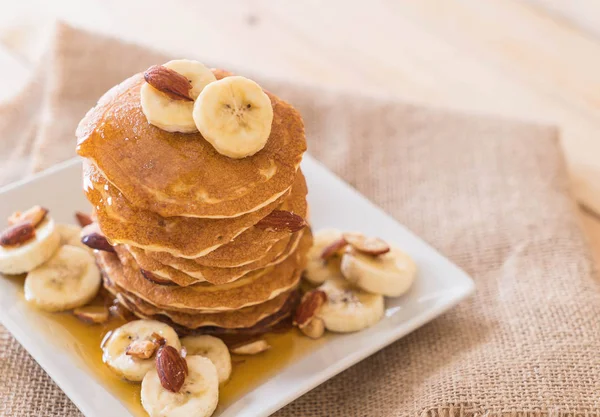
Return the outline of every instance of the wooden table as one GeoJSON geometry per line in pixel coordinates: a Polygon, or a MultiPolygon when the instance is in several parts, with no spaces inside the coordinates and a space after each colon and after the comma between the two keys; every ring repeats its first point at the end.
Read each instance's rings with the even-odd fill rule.
{"type": "MultiPolygon", "coordinates": [[[[600,216],[591,216],[590,211],[600,212],[600,2],[593,0],[374,0],[367,1],[331,0],[217,2],[213,0],[54,0],[22,0],[0,19],[0,39],[14,56],[8,59],[0,52],[0,61],[12,60],[12,73],[18,78],[43,48],[39,42],[32,41],[49,26],[49,17],[59,17],[72,23],[185,56],[204,56],[213,61],[277,76],[327,84],[336,87],[375,91],[422,103],[481,113],[490,113],[559,125],[577,199],[588,209],[582,211],[582,224],[600,256],[600,216]]],[[[0,83],[0,90],[9,91],[14,84],[5,77],[0,83]]]]}

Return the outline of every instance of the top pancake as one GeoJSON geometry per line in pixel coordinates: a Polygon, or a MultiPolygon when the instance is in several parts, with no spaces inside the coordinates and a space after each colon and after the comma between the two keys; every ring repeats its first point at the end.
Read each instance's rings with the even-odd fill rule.
{"type": "MultiPolygon", "coordinates": [[[[174,133],[165,131],[149,124],[141,109],[140,98],[140,88],[144,81],[142,74],[137,74],[108,91],[80,122],[77,131],[79,155],[92,160],[104,177],[118,188],[132,205],[157,213],[164,217],[179,216],[214,218],[236,217],[259,209],[277,199],[288,190],[294,181],[306,144],[301,116],[292,106],[267,92],[271,100],[274,112],[271,134],[264,148],[253,156],[240,159],[233,159],[220,154],[198,133],[174,133]]],[[[216,78],[222,78],[225,74],[221,71],[215,71],[216,78]]]]}

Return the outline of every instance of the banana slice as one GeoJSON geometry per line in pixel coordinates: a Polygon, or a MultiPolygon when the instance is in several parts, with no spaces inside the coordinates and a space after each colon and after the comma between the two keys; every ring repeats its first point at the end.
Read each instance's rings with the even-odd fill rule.
{"type": "Polygon", "coordinates": [[[270,135],[273,118],[273,109],[270,99],[256,82],[240,76],[230,76],[207,85],[198,97],[194,105],[193,117],[197,127],[202,135],[220,154],[237,159],[253,155],[264,147],[270,135]]]}
{"type": "Polygon", "coordinates": [[[398,248],[392,247],[390,251],[384,254],[376,256],[360,253],[359,251],[349,250],[343,255],[341,263],[341,271],[344,277],[350,282],[364,290],[373,293],[391,297],[399,296],[405,293],[411,286],[415,279],[417,272],[417,266],[410,256],[398,248]]]}
{"type": "Polygon", "coordinates": [[[171,327],[164,323],[153,320],[136,320],[128,323],[113,331],[110,335],[104,342],[102,346],[104,363],[118,375],[130,381],[138,382],[142,380],[148,371],[155,368],[155,360],[153,355],[147,359],[141,359],[127,354],[128,348],[135,342],[154,341],[154,332],[166,339],[166,344],[174,347],[179,351],[181,347],[180,341],[176,333],[171,327]]]}
{"type": "Polygon", "coordinates": [[[64,311],[85,305],[95,297],[100,287],[101,281],[101,276],[92,254],[85,250],[74,246],[67,245],[62,247],[45,263],[27,274],[24,285],[25,297],[27,301],[46,311],[64,311]]]}
{"type": "MultiPolygon", "coordinates": [[[[187,133],[196,132],[197,128],[192,115],[194,105],[194,101],[175,100],[162,93],[146,82],[141,87],[140,94],[142,111],[150,123],[166,131],[187,133]]],[[[188,95],[195,100],[207,84],[214,82],[216,79],[212,71],[197,61],[183,59],[170,61],[162,65],[182,75],[190,80],[192,87],[188,95]]]]}
{"type": "Polygon", "coordinates": [[[342,279],[330,279],[318,288],[327,294],[327,302],[323,304],[317,315],[317,317],[323,320],[326,329],[335,332],[355,332],[371,326],[378,322],[384,316],[384,301],[383,296],[366,292],[354,287],[348,282],[342,279]]]}
{"type": "Polygon", "coordinates": [[[60,245],[60,236],[52,219],[48,218],[36,227],[35,232],[35,237],[20,246],[10,247],[6,247],[0,246],[0,272],[7,274],[19,274],[31,271],[49,259],[56,251],[60,245]]]}
{"type": "Polygon", "coordinates": [[[323,259],[323,253],[329,246],[342,239],[342,232],[336,229],[324,229],[315,233],[313,245],[308,252],[307,256],[308,260],[304,273],[304,277],[310,282],[314,284],[320,284],[333,277],[341,277],[340,272],[340,266],[339,257],[335,256],[327,257],[327,259],[323,259]]]}
{"type": "Polygon", "coordinates": [[[86,250],[86,251],[93,252],[93,250],[87,246],[81,243],[81,234],[82,228],[76,225],[66,224],[57,224],[56,226],[57,230],[60,235],[60,246],[69,245],[79,247],[86,250]]]}
{"type": "Polygon", "coordinates": [[[208,417],[213,414],[218,404],[219,394],[219,380],[216,367],[210,359],[200,356],[187,356],[186,360],[188,369],[188,374],[182,387],[177,393],[170,392],[162,386],[156,369],[150,370],[143,379],[141,386],[141,399],[143,407],[150,417],[208,417]]]}
{"type": "Polygon", "coordinates": [[[219,383],[225,383],[229,378],[232,370],[231,357],[228,349],[224,342],[220,339],[209,335],[201,335],[199,336],[192,336],[184,337],[181,341],[182,345],[186,348],[188,355],[197,355],[205,357],[211,360],[216,367],[219,379],[219,383]]]}

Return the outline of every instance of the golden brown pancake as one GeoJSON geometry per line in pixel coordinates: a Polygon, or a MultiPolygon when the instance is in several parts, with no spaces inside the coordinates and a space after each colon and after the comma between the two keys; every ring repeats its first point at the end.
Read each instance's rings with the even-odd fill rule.
{"type": "Polygon", "coordinates": [[[97,251],[96,256],[100,268],[106,271],[113,278],[116,285],[149,303],[164,309],[184,311],[194,310],[211,311],[219,311],[234,310],[265,302],[297,286],[302,271],[306,262],[306,254],[312,243],[312,236],[309,229],[307,228],[296,251],[280,264],[250,273],[244,277],[234,282],[217,286],[201,283],[186,287],[159,285],[152,282],[143,277],[139,266],[127,251],[122,251],[117,254],[123,269],[123,274],[111,274],[111,270],[118,267],[116,258],[105,252],[97,251]]]}
{"type": "Polygon", "coordinates": [[[228,283],[236,280],[255,270],[278,264],[287,258],[296,248],[302,235],[302,230],[282,240],[275,245],[269,253],[258,261],[244,266],[232,268],[221,268],[207,267],[200,265],[189,259],[178,258],[177,267],[169,265],[165,265],[146,255],[142,249],[130,246],[126,247],[141,268],[151,272],[159,277],[171,280],[181,286],[185,286],[204,281],[217,285],[228,283]]]}
{"type": "MultiPolygon", "coordinates": [[[[286,192],[295,180],[297,170],[306,147],[303,122],[300,115],[292,106],[267,92],[272,102],[274,117],[270,136],[264,148],[253,156],[241,159],[234,159],[221,155],[198,133],[176,133],[168,132],[149,124],[141,109],[140,98],[140,88],[144,81],[142,74],[136,74],[108,91],[81,121],[77,129],[78,154],[92,161],[99,169],[102,175],[119,190],[133,206],[157,213],[164,217],[183,216],[214,218],[235,217],[258,210],[286,192]]],[[[215,71],[219,78],[227,74],[215,71]]]]}
{"type": "MultiPolygon", "coordinates": [[[[195,258],[206,254],[227,243],[269,214],[276,206],[270,205],[251,213],[234,218],[218,219],[209,219],[185,217],[176,217],[164,218],[154,213],[131,206],[116,189],[95,171],[94,167],[88,165],[84,171],[84,181],[87,196],[95,208],[96,217],[102,231],[113,243],[128,244],[150,250],[167,252],[178,257],[195,258]]],[[[282,206],[301,216],[306,215],[306,182],[300,171],[289,195],[282,206]]],[[[268,237],[270,232],[262,230],[268,237]]]]}
{"type": "MultiPolygon", "coordinates": [[[[112,283],[109,274],[103,271],[105,283],[105,287],[124,304],[130,309],[148,316],[162,315],[170,318],[173,322],[185,327],[193,329],[203,326],[214,326],[226,328],[234,328],[249,327],[253,326],[264,318],[273,314],[280,310],[286,303],[292,292],[286,292],[264,303],[236,310],[214,313],[205,313],[201,312],[189,313],[161,309],[126,291],[112,283]]],[[[110,271],[112,274],[119,273],[123,273],[118,268],[110,271]]]]}

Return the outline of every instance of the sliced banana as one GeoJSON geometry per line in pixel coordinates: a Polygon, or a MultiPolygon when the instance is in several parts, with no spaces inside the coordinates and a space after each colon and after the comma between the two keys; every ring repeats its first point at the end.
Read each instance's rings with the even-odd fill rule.
{"type": "Polygon", "coordinates": [[[66,224],[57,224],[56,227],[61,238],[60,242],[61,246],[67,245],[76,246],[84,249],[88,251],[93,252],[93,250],[87,246],[81,243],[81,234],[82,228],[76,225],[66,224]]]}
{"type": "MultiPolygon", "coordinates": [[[[190,101],[172,99],[145,82],[141,87],[140,94],[142,111],[150,123],[166,131],[188,133],[195,132],[198,130],[194,121],[192,114],[194,106],[194,102],[190,101]]],[[[164,66],[184,76],[190,80],[191,84],[190,96],[195,100],[207,84],[217,81],[211,70],[206,67],[201,63],[197,61],[181,59],[167,62],[164,66]]]]}
{"type": "Polygon", "coordinates": [[[205,357],[195,355],[186,357],[188,369],[188,374],[182,387],[177,393],[170,392],[162,386],[156,369],[149,370],[143,379],[141,386],[141,399],[143,407],[150,417],[208,417],[213,414],[218,404],[219,394],[219,381],[217,369],[211,360],[205,357]]]}
{"type": "Polygon", "coordinates": [[[85,305],[95,297],[101,285],[101,276],[92,254],[82,248],[68,245],[62,247],[45,263],[27,274],[24,285],[25,297],[27,301],[46,311],[64,311],[85,305]]]}
{"type": "Polygon", "coordinates": [[[323,259],[322,255],[324,250],[332,244],[342,238],[342,232],[336,229],[324,229],[315,233],[313,245],[308,252],[307,256],[308,260],[304,273],[304,277],[310,282],[314,284],[320,284],[333,277],[340,277],[339,261],[339,257],[333,256],[327,259],[323,259]]]}
{"type": "Polygon", "coordinates": [[[117,375],[130,381],[138,382],[142,380],[148,371],[155,368],[155,361],[154,356],[148,359],[139,359],[127,354],[127,349],[133,342],[140,341],[151,341],[154,339],[153,334],[155,333],[166,339],[166,344],[174,347],[179,351],[181,348],[181,343],[176,333],[171,327],[164,323],[153,320],[136,320],[128,323],[113,331],[105,341],[102,347],[103,353],[103,360],[117,375]]]}
{"type": "Polygon", "coordinates": [[[352,250],[347,251],[342,257],[341,268],[341,272],[346,279],[355,285],[366,291],[373,293],[391,297],[399,296],[405,293],[411,286],[415,279],[417,272],[417,266],[410,256],[396,247],[392,247],[390,251],[384,254],[376,256],[365,254],[352,250]]]}
{"type": "Polygon", "coordinates": [[[60,245],[61,238],[52,219],[48,218],[35,228],[36,236],[29,241],[19,246],[11,247],[6,247],[0,246],[0,272],[7,274],[19,274],[31,271],[49,259],[56,251],[60,245]]]}
{"type": "Polygon", "coordinates": [[[230,76],[207,85],[198,97],[194,105],[193,117],[197,127],[202,135],[220,154],[237,159],[253,155],[262,149],[267,142],[270,135],[273,118],[273,109],[270,99],[256,82],[240,76],[230,76]]]}
{"type": "Polygon", "coordinates": [[[211,360],[216,367],[219,379],[219,383],[223,383],[229,379],[232,370],[231,357],[228,349],[224,342],[220,339],[209,335],[200,335],[198,336],[192,336],[184,337],[181,341],[182,345],[186,348],[188,355],[197,355],[205,357],[211,360]]]}
{"type": "Polygon", "coordinates": [[[332,279],[327,281],[318,288],[327,294],[327,301],[321,308],[317,315],[317,317],[323,320],[326,329],[335,332],[355,332],[371,326],[378,322],[384,316],[384,298],[380,295],[368,293],[352,286],[350,283],[342,279],[332,279]]]}

